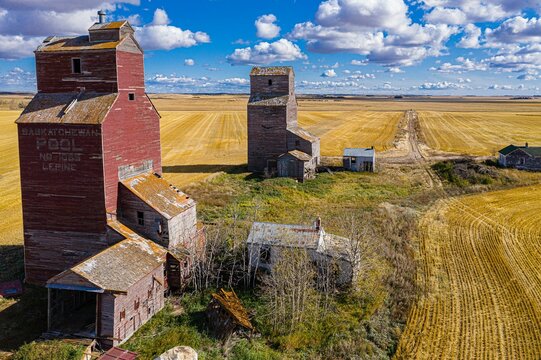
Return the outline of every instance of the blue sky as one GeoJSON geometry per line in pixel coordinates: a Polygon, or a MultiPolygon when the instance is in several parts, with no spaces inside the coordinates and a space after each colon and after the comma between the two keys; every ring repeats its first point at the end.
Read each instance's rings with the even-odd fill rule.
{"type": "Polygon", "coordinates": [[[306,0],[202,0],[194,1],[132,0],[0,0],[0,91],[33,91],[35,87],[33,49],[48,35],[82,35],[95,20],[97,9],[107,9],[109,20],[128,18],[136,29],[136,36],[145,50],[147,92],[247,92],[250,65],[289,65],[295,68],[298,92],[307,93],[473,95],[528,95],[541,94],[541,2],[537,0],[306,0]]]}

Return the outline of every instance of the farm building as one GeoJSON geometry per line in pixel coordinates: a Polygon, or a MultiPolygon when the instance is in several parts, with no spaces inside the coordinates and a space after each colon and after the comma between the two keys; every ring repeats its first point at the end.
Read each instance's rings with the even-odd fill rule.
{"type": "Polygon", "coordinates": [[[511,167],[524,170],[530,170],[541,171],[541,147],[532,147],[527,143],[523,146],[510,145],[504,148],[499,151],[499,157],[498,161],[501,166],[507,167],[511,167]]]}
{"type": "Polygon", "coordinates": [[[251,171],[296,178],[303,180],[315,176],[315,169],[320,161],[320,142],[318,138],[298,126],[297,117],[297,102],[294,90],[294,73],[292,67],[254,67],[250,73],[251,93],[247,109],[248,115],[248,169],[251,171]],[[286,157],[279,167],[279,159],[282,155],[286,157]]]}
{"type": "Polygon", "coordinates": [[[371,148],[345,148],[343,156],[343,167],[347,170],[358,172],[374,172],[376,163],[375,150],[372,146],[371,148]]]}
{"type": "Polygon", "coordinates": [[[144,79],[143,53],[133,35],[134,31],[126,20],[108,23],[100,22],[90,27],[88,35],[72,37],[49,37],[35,50],[38,92],[17,120],[19,147],[25,253],[25,282],[48,286],[49,295],[48,329],[56,334],[77,334],[97,339],[105,346],[118,345],[163,307],[166,288],[181,288],[186,281],[189,264],[197,255],[204,236],[197,223],[195,201],[167,182],[162,177],[159,115],[145,92],[144,79]]]}
{"type": "Polygon", "coordinates": [[[249,262],[251,267],[271,272],[273,265],[279,257],[283,248],[305,249],[312,262],[319,268],[332,264],[338,267],[335,280],[338,285],[346,285],[352,282],[356,272],[353,268],[353,260],[348,252],[349,239],[328,233],[321,226],[319,217],[312,226],[258,222],[253,222],[247,241],[249,262]]]}

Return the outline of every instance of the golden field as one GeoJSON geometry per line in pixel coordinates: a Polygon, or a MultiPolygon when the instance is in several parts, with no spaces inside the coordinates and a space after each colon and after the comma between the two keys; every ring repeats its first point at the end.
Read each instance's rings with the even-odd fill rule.
{"type": "Polygon", "coordinates": [[[534,112],[516,112],[523,110],[511,108],[507,111],[491,112],[487,111],[471,112],[446,112],[424,111],[419,113],[419,121],[423,139],[430,148],[437,150],[472,155],[496,155],[498,150],[510,144],[520,145],[528,142],[533,145],[541,145],[541,104],[534,112]]]}
{"type": "Polygon", "coordinates": [[[541,359],[541,234],[541,186],[520,188],[440,201],[420,221],[419,244],[419,264],[418,282],[421,287],[421,295],[411,312],[396,357],[402,359],[541,359]]]}

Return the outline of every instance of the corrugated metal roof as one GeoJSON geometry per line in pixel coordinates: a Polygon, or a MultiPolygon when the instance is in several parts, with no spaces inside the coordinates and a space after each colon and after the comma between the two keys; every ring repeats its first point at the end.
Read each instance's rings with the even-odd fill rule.
{"type": "Polygon", "coordinates": [[[120,29],[120,28],[128,23],[127,20],[120,20],[122,21],[118,21],[103,23],[96,23],[92,25],[89,29],[89,31],[102,30],[107,30],[120,29]]]}
{"type": "Polygon", "coordinates": [[[311,142],[315,142],[319,140],[320,139],[316,136],[307,131],[306,130],[299,127],[289,127],[287,130],[303,139],[311,142]]]}
{"type": "Polygon", "coordinates": [[[215,299],[221,306],[225,310],[231,315],[237,324],[252,331],[254,328],[250,321],[249,316],[247,311],[234,291],[228,292],[221,288],[220,291],[212,294],[213,299],[215,299]]]}
{"type": "Polygon", "coordinates": [[[98,358],[98,360],[134,360],[136,359],[138,355],[137,353],[126,350],[116,347],[112,347],[112,348],[98,358]]]}
{"type": "Polygon", "coordinates": [[[294,157],[299,160],[304,161],[310,161],[312,158],[313,157],[308,154],[307,154],[299,150],[292,150],[285,154],[280,155],[280,158],[287,155],[290,155],[294,157]]]}
{"type": "Polygon", "coordinates": [[[288,103],[290,98],[288,94],[283,96],[254,96],[250,97],[248,105],[251,106],[286,106],[288,103]]]}
{"type": "Polygon", "coordinates": [[[32,100],[15,123],[48,123],[71,124],[101,124],[115,100],[117,96],[116,92],[107,94],[91,92],[86,92],[80,95],[73,93],[37,93],[32,100]],[[76,103],[72,102],[77,99],[76,103]]]}
{"type": "Polygon", "coordinates": [[[155,243],[136,234],[128,228],[116,221],[109,221],[107,225],[127,238],[50,279],[46,284],[50,285],[81,286],[81,280],[74,281],[73,274],[103,290],[117,292],[125,292],[138,281],[150,273],[166,261],[167,250],[155,243]]]}
{"type": "Polygon", "coordinates": [[[520,149],[526,153],[534,157],[538,157],[541,156],[541,147],[521,146],[510,145],[500,150],[499,153],[505,156],[513,152],[518,149],[520,149]]]}
{"type": "Polygon", "coordinates": [[[375,150],[372,148],[348,148],[344,149],[344,156],[359,157],[373,157],[375,154],[375,150]]]}
{"type": "Polygon", "coordinates": [[[48,52],[71,51],[96,50],[106,50],[115,49],[121,41],[89,42],[89,36],[85,35],[86,36],[66,37],[48,37],[36,50],[36,52],[48,52]]]}
{"type": "Polygon", "coordinates": [[[318,247],[320,238],[322,233],[313,227],[301,225],[280,224],[261,222],[253,222],[247,242],[250,244],[259,244],[276,245],[317,249],[318,247]]]}
{"type": "Polygon", "coordinates": [[[288,66],[276,66],[272,67],[253,67],[250,74],[252,76],[258,76],[263,75],[261,76],[276,75],[288,75],[293,72],[293,68],[288,66]]]}
{"type": "Polygon", "coordinates": [[[135,176],[122,181],[122,184],[134,194],[148,205],[168,219],[174,217],[196,205],[195,201],[181,191],[175,188],[162,178],[152,173],[147,173],[135,176]]]}

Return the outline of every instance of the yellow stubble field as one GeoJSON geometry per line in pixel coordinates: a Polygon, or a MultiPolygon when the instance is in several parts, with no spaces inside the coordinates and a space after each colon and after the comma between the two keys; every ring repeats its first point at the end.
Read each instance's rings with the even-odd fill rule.
{"type": "Polygon", "coordinates": [[[502,106],[498,111],[456,112],[424,111],[419,113],[419,120],[423,139],[430,148],[441,151],[483,156],[490,155],[496,155],[497,151],[510,144],[521,145],[527,142],[532,145],[541,146],[541,103],[536,111],[524,112],[515,112],[513,106],[509,107],[502,106]]]}
{"type": "Polygon", "coordinates": [[[421,287],[421,293],[411,312],[397,352],[396,359],[541,359],[541,353],[541,217],[541,186],[532,186],[440,201],[421,219],[419,233],[419,261],[418,282],[421,287]]]}

